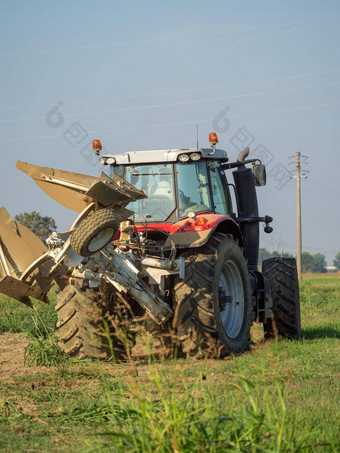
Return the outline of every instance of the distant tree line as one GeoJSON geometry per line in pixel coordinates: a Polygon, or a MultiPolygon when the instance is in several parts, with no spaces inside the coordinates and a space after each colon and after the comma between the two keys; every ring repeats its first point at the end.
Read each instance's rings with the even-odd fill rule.
{"type": "Polygon", "coordinates": [[[336,270],[340,270],[340,252],[338,252],[335,257],[334,262],[333,260],[333,265],[338,269],[336,270]]]}
{"type": "MultiPolygon", "coordinates": [[[[302,252],[302,272],[322,273],[326,272],[326,268],[327,264],[325,255],[319,253],[313,254],[308,253],[310,252],[302,252]]],[[[259,248],[259,263],[262,263],[262,261],[269,258],[281,256],[286,257],[293,257],[295,256],[288,253],[281,253],[276,251],[270,252],[264,248],[259,248]]],[[[334,259],[334,265],[340,270],[340,252],[336,255],[337,263],[336,265],[334,259]]]]}
{"type": "Polygon", "coordinates": [[[317,253],[313,255],[308,252],[302,252],[302,272],[322,273],[326,272],[326,268],[327,264],[325,255],[323,254],[317,253]]]}
{"type": "Polygon", "coordinates": [[[49,237],[52,232],[56,231],[57,227],[55,220],[51,217],[46,216],[42,216],[38,211],[33,211],[29,213],[27,212],[21,213],[15,216],[15,220],[23,225],[32,231],[43,241],[44,241],[49,237]]]}
{"type": "Polygon", "coordinates": [[[259,263],[269,258],[278,257],[294,257],[294,256],[288,253],[280,252],[282,253],[275,251],[271,252],[266,249],[267,248],[261,247],[259,249],[259,263]]]}

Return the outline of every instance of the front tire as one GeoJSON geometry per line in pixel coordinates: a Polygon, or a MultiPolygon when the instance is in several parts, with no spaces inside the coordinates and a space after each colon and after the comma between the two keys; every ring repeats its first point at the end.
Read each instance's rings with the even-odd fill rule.
{"type": "Polygon", "coordinates": [[[228,354],[239,355],[246,349],[250,335],[252,311],[252,296],[247,265],[243,252],[234,238],[230,235],[216,233],[202,248],[185,251],[183,255],[186,261],[186,276],[184,280],[176,279],[174,290],[175,313],[174,320],[174,326],[182,343],[183,351],[190,356],[202,357],[206,356],[215,357],[222,357],[228,354]]]}

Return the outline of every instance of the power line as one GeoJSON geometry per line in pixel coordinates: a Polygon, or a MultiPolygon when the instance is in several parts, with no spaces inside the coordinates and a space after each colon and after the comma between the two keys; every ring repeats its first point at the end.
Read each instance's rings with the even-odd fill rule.
{"type": "MultiPolygon", "coordinates": [[[[251,81],[229,84],[225,84],[195,88],[190,88],[178,90],[166,91],[140,94],[124,96],[92,99],[75,101],[63,102],[64,106],[68,105],[85,104],[87,103],[104,102],[122,100],[168,95],[183,94],[191,92],[207,91],[213,89],[218,89],[251,85],[286,80],[293,80],[330,74],[340,72],[340,68],[335,70],[325,71],[316,73],[312,73],[295,76],[288,76],[277,78],[266,79],[251,81]]],[[[32,109],[46,107],[52,107],[56,104],[54,103],[39,104],[35,105],[7,107],[0,108],[0,111],[6,111],[24,109],[32,109]]]]}
{"type": "MultiPolygon", "coordinates": [[[[215,102],[216,101],[237,99],[273,94],[278,94],[308,89],[339,85],[340,81],[332,82],[321,84],[308,85],[283,89],[271,90],[259,92],[236,95],[195,100],[161,104],[154,104],[146,106],[124,107],[125,108],[110,109],[88,112],[82,112],[71,114],[63,114],[63,118],[72,118],[84,116],[122,112],[145,110],[186,105],[191,105],[201,103],[215,102]]],[[[36,117],[29,117],[12,119],[0,120],[0,123],[10,123],[45,119],[46,115],[42,116],[36,117]]]]}
{"type": "Polygon", "coordinates": [[[310,193],[322,196],[323,197],[329,197],[333,198],[334,197],[338,198],[339,196],[338,192],[334,191],[324,191],[322,194],[322,192],[311,189],[308,186],[308,193],[310,193]]]}
{"type": "MultiPolygon", "coordinates": [[[[320,185],[316,183],[312,180],[309,180],[309,184],[311,184],[317,188],[322,190],[323,192],[327,192],[328,196],[329,195],[336,193],[334,192],[338,190],[340,191],[340,187],[336,187],[336,188],[328,186],[329,187],[325,187],[320,185]]],[[[318,193],[318,192],[314,192],[317,193],[318,193]]],[[[321,192],[319,192],[320,193],[321,195],[321,192]]],[[[310,188],[309,189],[310,191],[310,188]]]]}
{"type": "MultiPolygon", "coordinates": [[[[317,250],[325,252],[331,252],[335,253],[337,251],[335,250],[334,250],[323,248],[306,245],[304,245],[303,249],[306,250],[308,249],[313,250],[317,250]]],[[[283,245],[293,247],[293,250],[296,250],[296,244],[290,243],[283,241],[282,243],[283,245]]]]}
{"type": "Polygon", "coordinates": [[[338,20],[340,16],[333,16],[329,17],[312,20],[277,24],[255,27],[246,28],[235,30],[215,31],[217,32],[202,33],[180,36],[176,35],[160,38],[133,40],[87,46],[78,46],[66,48],[52,49],[47,49],[24,51],[1,53],[0,57],[20,56],[36,54],[41,54],[63,52],[69,51],[88,50],[121,46],[139,44],[149,44],[153,43],[171,41],[205,37],[210,37],[219,35],[241,33],[270,29],[289,26],[301,25],[305,25],[329,21],[338,20]]]}
{"type": "MultiPolygon", "coordinates": [[[[124,132],[167,127],[174,127],[212,122],[214,118],[198,120],[194,119],[189,121],[175,122],[135,127],[100,130],[88,131],[88,135],[113,133],[118,132],[124,132]]],[[[282,113],[286,113],[330,107],[340,105],[340,102],[331,102],[333,103],[318,104],[316,105],[302,106],[289,109],[279,109],[271,111],[250,113],[251,114],[232,115],[227,118],[232,119],[236,119],[253,117],[270,115],[282,113]]],[[[6,143],[20,141],[26,141],[47,139],[63,137],[64,134],[56,134],[54,135],[40,136],[0,139],[0,143],[6,143]]]]}
{"type": "MultiPolygon", "coordinates": [[[[296,251],[296,247],[297,245],[296,243],[292,243],[281,240],[281,236],[277,244],[278,245],[271,243],[270,247],[268,243],[267,244],[263,244],[264,247],[269,247],[273,250],[277,251],[278,248],[282,248],[283,245],[286,250],[289,250],[296,251]]],[[[317,250],[325,252],[335,253],[337,251],[336,250],[319,247],[311,246],[303,244],[305,245],[303,247],[304,251],[313,250],[317,250]]]]}

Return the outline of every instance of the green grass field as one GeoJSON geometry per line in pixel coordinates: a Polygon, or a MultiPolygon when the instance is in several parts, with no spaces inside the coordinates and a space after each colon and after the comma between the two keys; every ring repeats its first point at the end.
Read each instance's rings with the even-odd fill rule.
{"type": "MultiPolygon", "coordinates": [[[[50,367],[33,367],[18,375],[2,378],[0,369],[0,451],[51,452],[89,451],[108,452],[297,452],[336,452],[340,451],[339,412],[339,323],[340,279],[328,278],[321,281],[317,278],[305,279],[301,286],[301,294],[303,338],[298,341],[275,341],[271,343],[257,342],[250,351],[236,358],[200,361],[182,359],[157,361],[151,356],[122,364],[71,361],[63,359],[45,363],[58,365],[50,367]]],[[[27,332],[30,338],[47,339],[48,345],[45,353],[47,360],[53,350],[53,331],[56,319],[53,308],[37,302],[35,311],[3,297],[0,303],[0,332],[27,332]]]]}

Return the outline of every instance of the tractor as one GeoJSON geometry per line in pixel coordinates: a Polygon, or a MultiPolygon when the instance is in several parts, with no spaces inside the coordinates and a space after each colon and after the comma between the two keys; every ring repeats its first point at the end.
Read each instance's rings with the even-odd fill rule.
{"type": "Polygon", "coordinates": [[[136,327],[139,323],[170,350],[175,350],[187,356],[221,358],[227,355],[239,355],[248,348],[253,321],[263,323],[265,338],[274,337],[296,339],[301,335],[299,291],[295,260],[291,258],[270,258],[258,266],[260,222],[264,224],[264,233],[272,233],[271,216],[259,217],[256,187],[266,185],[265,167],[259,159],[248,159],[249,147],[239,153],[236,161],[230,162],[226,151],[216,148],[218,141],[216,133],[210,133],[208,148],[140,151],[101,155],[101,142],[93,140],[93,149],[106,171],[95,177],[18,162],[17,167],[29,175],[50,196],[65,206],[78,212],[78,217],[67,232],[53,233],[44,244],[29,231],[12,219],[4,208],[0,208],[0,291],[28,305],[31,297],[47,301],[47,291],[57,283],[57,334],[60,347],[69,355],[79,358],[87,357],[106,360],[113,356],[118,360],[126,358],[135,344],[136,327]],[[228,174],[231,169],[233,182],[228,174]]]}

